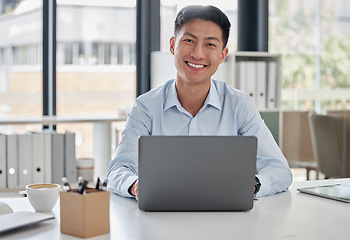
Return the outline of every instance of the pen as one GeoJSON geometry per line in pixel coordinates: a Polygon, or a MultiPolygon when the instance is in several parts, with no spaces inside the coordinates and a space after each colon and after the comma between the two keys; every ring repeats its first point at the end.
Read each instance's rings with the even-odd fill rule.
{"type": "Polygon", "coordinates": [[[79,186],[83,183],[83,179],[80,175],[78,178],[78,182],[79,186]]]}
{"type": "Polygon", "coordinates": [[[81,184],[80,182],[78,188],[77,193],[84,194],[86,188],[88,183],[88,181],[84,180],[83,181],[81,184]]]}
{"type": "Polygon", "coordinates": [[[101,182],[99,177],[97,178],[96,187],[95,186],[96,190],[103,190],[101,189],[100,188],[100,184],[101,182]]]}
{"type": "Polygon", "coordinates": [[[107,190],[107,183],[108,179],[106,178],[102,184],[102,186],[101,190],[103,191],[107,190]]]}
{"type": "Polygon", "coordinates": [[[68,192],[71,191],[71,187],[69,183],[68,182],[67,178],[66,177],[62,177],[63,186],[64,190],[68,192]]]}

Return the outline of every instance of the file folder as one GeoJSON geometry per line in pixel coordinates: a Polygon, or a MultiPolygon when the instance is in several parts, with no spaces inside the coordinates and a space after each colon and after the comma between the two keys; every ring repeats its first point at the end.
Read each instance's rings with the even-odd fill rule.
{"type": "Polygon", "coordinates": [[[32,148],[33,170],[32,175],[33,173],[33,179],[32,183],[43,183],[44,181],[44,134],[41,132],[33,132],[32,135],[32,142],[33,140],[32,148]]]}
{"type": "Polygon", "coordinates": [[[65,134],[65,143],[64,141],[65,148],[64,152],[65,176],[68,180],[69,182],[73,183],[77,181],[77,165],[76,161],[75,142],[75,133],[69,132],[67,131],[65,134]]]}
{"type": "Polygon", "coordinates": [[[257,73],[256,76],[257,85],[256,83],[257,88],[256,97],[256,104],[259,110],[267,108],[266,107],[266,85],[267,79],[266,62],[262,61],[258,61],[256,64],[257,73]]]}
{"type": "Polygon", "coordinates": [[[19,183],[19,187],[24,187],[29,184],[32,183],[32,137],[30,133],[24,133],[18,135],[18,171],[19,183]]]}
{"type": "Polygon", "coordinates": [[[18,135],[16,134],[11,134],[7,135],[7,187],[10,188],[17,188],[18,186],[18,135]]]}
{"type": "Polygon", "coordinates": [[[277,94],[277,90],[276,85],[277,87],[277,63],[273,61],[272,61],[268,63],[268,82],[267,95],[268,93],[267,102],[267,107],[271,109],[276,108],[277,104],[277,100],[276,98],[277,94]]]}
{"type": "Polygon", "coordinates": [[[7,173],[6,164],[6,151],[7,153],[6,146],[6,135],[2,134],[0,134],[0,188],[6,188],[6,171],[7,173]]]}
{"type": "Polygon", "coordinates": [[[52,131],[48,130],[43,132],[44,142],[44,182],[47,183],[52,183],[52,141],[52,131]]]}
{"type": "Polygon", "coordinates": [[[57,184],[61,183],[62,179],[64,175],[64,134],[63,134],[56,132],[52,133],[52,183],[57,183],[57,184]]]}

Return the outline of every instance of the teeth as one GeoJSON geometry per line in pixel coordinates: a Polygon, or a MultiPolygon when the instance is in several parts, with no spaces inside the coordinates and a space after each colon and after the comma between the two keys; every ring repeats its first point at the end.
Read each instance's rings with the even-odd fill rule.
{"type": "Polygon", "coordinates": [[[205,66],[203,65],[198,65],[188,62],[187,63],[188,65],[195,68],[202,68],[205,66]]]}

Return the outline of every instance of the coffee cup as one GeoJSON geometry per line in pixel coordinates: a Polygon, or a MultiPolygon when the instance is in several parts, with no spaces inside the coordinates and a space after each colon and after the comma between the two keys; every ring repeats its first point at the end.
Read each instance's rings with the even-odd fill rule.
{"type": "Polygon", "coordinates": [[[31,184],[26,186],[26,190],[28,198],[32,206],[36,212],[51,212],[56,203],[59,196],[60,189],[60,185],[58,184],[46,184],[42,183],[44,184],[31,184]]]}

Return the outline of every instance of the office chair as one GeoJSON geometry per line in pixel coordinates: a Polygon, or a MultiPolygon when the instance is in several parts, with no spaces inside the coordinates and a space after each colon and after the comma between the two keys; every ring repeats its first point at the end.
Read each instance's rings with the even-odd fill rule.
{"type": "Polygon", "coordinates": [[[319,179],[319,174],[317,163],[313,155],[312,145],[308,120],[308,111],[283,111],[283,115],[282,118],[283,122],[282,147],[282,151],[288,161],[290,168],[302,168],[306,169],[306,179],[310,180],[310,171],[316,171],[316,179],[319,179]]]}
{"type": "Polygon", "coordinates": [[[346,135],[346,122],[343,116],[320,115],[314,112],[309,112],[308,117],[310,128],[310,132],[314,156],[318,165],[318,170],[325,175],[325,178],[341,178],[350,177],[350,156],[347,156],[346,151],[347,142],[346,135]]]}

